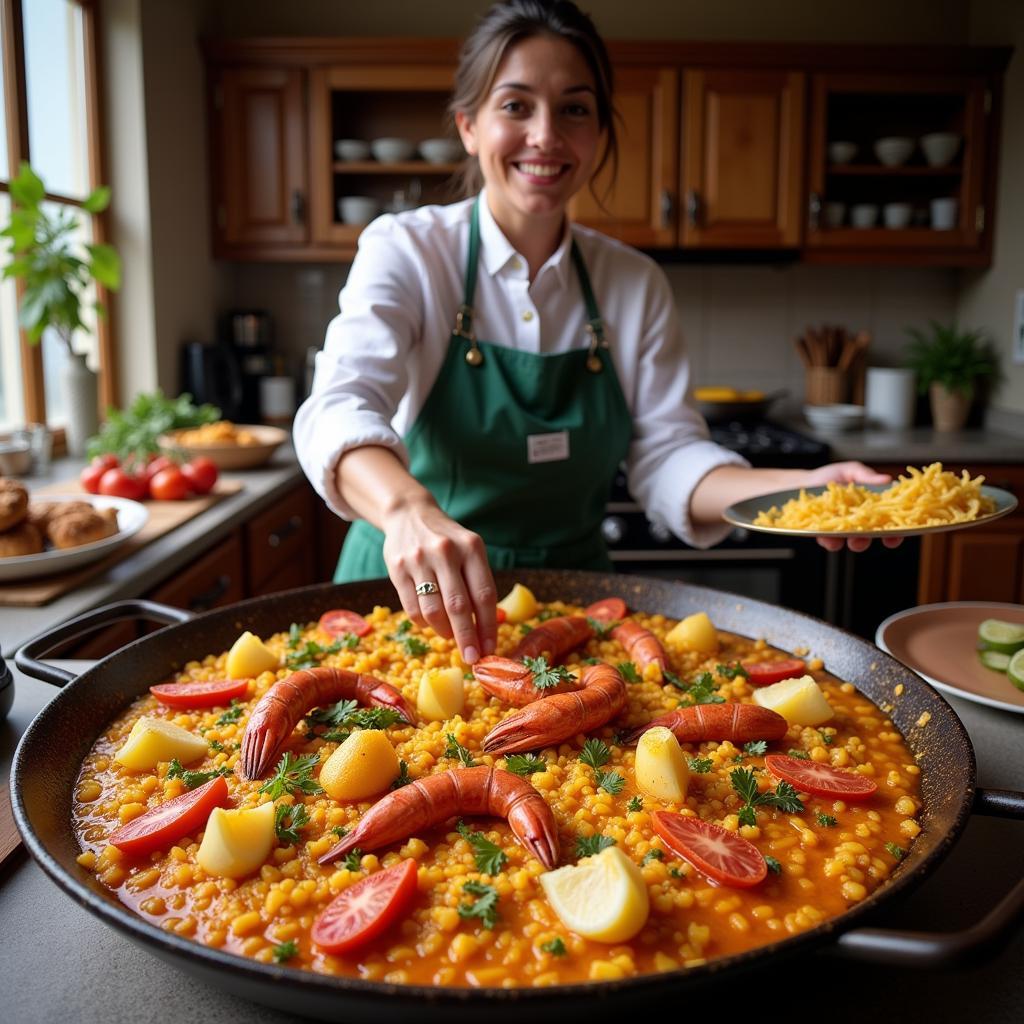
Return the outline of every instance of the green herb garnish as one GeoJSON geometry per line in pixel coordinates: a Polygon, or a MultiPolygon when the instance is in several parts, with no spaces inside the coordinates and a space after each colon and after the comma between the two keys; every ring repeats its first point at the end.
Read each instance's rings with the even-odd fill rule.
{"type": "Polygon", "coordinates": [[[405,619],[398,626],[395,633],[390,635],[389,639],[398,642],[403,648],[406,654],[410,656],[417,656],[427,653],[430,649],[429,644],[417,637],[409,636],[412,626],[411,620],[405,619]]]}
{"type": "Polygon", "coordinates": [[[597,786],[612,795],[618,795],[625,784],[625,779],[614,770],[609,772],[596,772],[596,779],[597,786]]]}
{"type": "MultiPolygon", "coordinates": [[[[393,708],[377,706],[366,708],[360,708],[356,700],[343,700],[327,708],[316,709],[305,718],[308,726],[326,725],[334,727],[346,727],[366,729],[385,729],[398,722],[403,720],[402,715],[393,708]]],[[[325,734],[322,739],[337,738],[331,734],[325,734]]]]}
{"type": "Polygon", "coordinates": [[[782,866],[780,861],[769,855],[765,855],[764,859],[769,870],[777,874],[782,874],[782,866]]]}
{"type": "Polygon", "coordinates": [[[587,621],[594,633],[596,639],[604,639],[614,628],[621,623],[617,620],[603,621],[588,616],[587,621]]]}
{"type": "Polygon", "coordinates": [[[635,684],[641,682],[641,678],[635,665],[630,661],[618,663],[616,666],[617,669],[627,683],[635,684]]]}
{"type": "Polygon", "coordinates": [[[488,840],[482,832],[474,832],[460,820],[456,827],[459,834],[466,839],[472,848],[477,870],[482,873],[493,876],[499,873],[507,862],[507,857],[500,847],[488,840]]]}
{"type": "Polygon", "coordinates": [[[691,771],[700,774],[708,773],[713,767],[713,758],[694,758],[689,761],[689,767],[691,771]]]}
{"type": "Polygon", "coordinates": [[[680,878],[684,877],[683,872],[678,868],[673,866],[669,868],[669,873],[671,877],[676,878],[680,878]]]}
{"type": "Polygon", "coordinates": [[[477,917],[481,919],[483,926],[488,929],[493,929],[500,918],[497,908],[499,895],[495,887],[474,881],[468,881],[463,884],[463,891],[478,898],[471,903],[460,903],[457,909],[460,917],[467,918],[477,917]]]}
{"type": "Polygon", "coordinates": [[[447,757],[459,760],[464,767],[472,767],[477,764],[468,748],[459,743],[454,734],[449,734],[446,734],[447,745],[443,754],[447,757]]]}
{"type": "Polygon", "coordinates": [[[817,823],[822,826],[827,827],[835,827],[837,824],[837,819],[836,817],[819,812],[816,816],[817,823]]]}
{"type": "Polygon", "coordinates": [[[600,739],[591,738],[585,741],[579,756],[579,760],[597,771],[610,760],[611,754],[607,745],[600,739]]]}
{"type": "Polygon", "coordinates": [[[525,622],[520,624],[519,628],[522,635],[524,636],[529,633],[532,632],[534,627],[525,622]]]}
{"type": "Polygon", "coordinates": [[[577,836],[575,850],[576,859],[580,859],[597,854],[608,847],[616,845],[616,839],[598,833],[589,837],[577,836]]]}
{"type": "Polygon", "coordinates": [[[751,741],[744,744],[743,749],[744,754],[750,756],[761,756],[765,754],[767,749],[767,741],[761,740],[751,741]]]}
{"type": "Polygon", "coordinates": [[[749,674],[743,666],[741,662],[738,661],[732,664],[728,665],[717,664],[715,670],[716,674],[729,680],[733,680],[738,677],[749,679],[749,674]]]}
{"type": "Polygon", "coordinates": [[[804,750],[795,748],[791,748],[787,751],[787,755],[796,759],[805,760],[809,759],[809,754],[804,750]]]}
{"type": "Polygon", "coordinates": [[[820,735],[823,743],[827,746],[829,746],[833,744],[835,740],[835,735],[829,733],[821,732],[820,735]]]}
{"type": "Polygon", "coordinates": [[[505,757],[505,767],[509,772],[521,776],[528,776],[533,773],[546,770],[547,764],[543,758],[530,754],[512,754],[505,757]]]}
{"type": "Polygon", "coordinates": [[[289,631],[288,647],[294,650],[302,640],[302,631],[299,625],[293,622],[290,626],[289,631]]]}
{"type": "Polygon", "coordinates": [[[188,790],[194,789],[206,783],[219,776],[224,777],[229,776],[233,773],[226,765],[207,771],[185,770],[177,758],[171,760],[167,772],[167,778],[180,778],[188,790]]]}
{"type": "Polygon", "coordinates": [[[217,726],[234,723],[237,723],[244,711],[244,709],[236,698],[232,698],[229,704],[229,709],[221,714],[216,722],[217,726]]]}
{"type": "Polygon", "coordinates": [[[742,768],[731,772],[730,781],[734,790],[744,803],[738,813],[739,823],[746,825],[756,825],[755,807],[760,806],[773,806],[788,813],[798,813],[804,811],[804,806],[791,785],[785,782],[780,782],[774,792],[761,793],[758,788],[757,781],[753,772],[742,768]]]}
{"type": "Polygon", "coordinates": [[[885,843],[885,849],[897,860],[902,859],[905,855],[906,851],[896,844],[892,842],[885,843]]]}
{"type": "Polygon", "coordinates": [[[283,963],[296,956],[299,952],[298,943],[294,940],[289,940],[272,947],[272,956],[275,963],[283,963]]]}
{"type": "Polygon", "coordinates": [[[524,657],[522,661],[532,674],[534,688],[543,691],[557,686],[561,683],[575,681],[573,674],[564,666],[549,666],[547,660],[543,657],[532,658],[524,657]]]}
{"type": "Polygon", "coordinates": [[[211,740],[209,743],[209,748],[215,752],[222,752],[224,748],[223,744],[217,740],[211,740]]]}
{"type": "Polygon", "coordinates": [[[338,640],[329,645],[324,646],[315,641],[308,641],[301,647],[297,649],[291,654],[286,655],[285,661],[286,667],[296,671],[313,668],[319,665],[323,658],[327,655],[335,653],[342,649],[342,641],[338,640]]]}
{"type": "Polygon", "coordinates": [[[592,657],[583,660],[580,664],[587,665],[596,665],[602,663],[602,659],[596,657],[592,657]]]}
{"type": "Polygon", "coordinates": [[[324,791],[312,777],[312,772],[318,763],[318,757],[316,753],[295,758],[291,752],[286,752],[277,765],[274,776],[262,785],[257,792],[269,794],[272,800],[276,800],[286,793],[293,794],[300,792],[306,794],[317,794],[324,791]]]}
{"type": "Polygon", "coordinates": [[[632,812],[640,812],[643,808],[643,801],[642,797],[638,795],[634,795],[627,803],[627,811],[632,812]]]}
{"type": "Polygon", "coordinates": [[[644,866],[653,860],[662,861],[664,858],[664,854],[662,850],[658,848],[651,848],[643,857],[641,861],[641,866],[644,866]]]}
{"type": "Polygon", "coordinates": [[[542,943],[540,947],[542,951],[554,956],[563,956],[567,954],[567,949],[563,941],[559,936],[547,942],[542,943]]]}
{"type": "Polygon", "coordinates": [[[563,614],[561,612],[553,609],[542,609],[537,616],[539,622],[543,622],[549,619],[559,617],[563,614]]]}
{"type": "Polygon", "coordinates": [[[347,834],[349,830],[346,826],[339,825],[331,828],[330,831],[339,838],[343,837],[347,834]]]}
{"type": "Polygon", "coordinates": [[[363,854],[361,849],[357,847],[351,850],[345,857],[343,862],[347,870],[354,873],[361,870],[361,866],[360,862],[363,854]]]}
{"type": "Polygon", "coordinates": [[[310,822],[307,810],[304,804],[291,805],[279,804],[275,808],[275,832],[279,840],[287,844],[297,844],[301,838],[298,830],[310,822]]]}
{"type": "Polygon", "coordinates": [[[690,685],[687,691],[694,705],[725,703],[725,698],[716,692],[714,677],[709,672],[703,672],[690,685]]]}
{"type": "Polygon", "coordinates": [[[409,784],[413,781],[412,777],[408,774],[408,764],[403,760],[399,760],[399,774],[391,784],[390,789],[395,790],[409,784]]]}

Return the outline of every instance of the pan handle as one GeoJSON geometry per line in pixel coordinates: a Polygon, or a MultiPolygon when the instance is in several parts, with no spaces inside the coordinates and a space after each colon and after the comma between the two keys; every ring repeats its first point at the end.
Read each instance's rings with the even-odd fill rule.
{"type": "Polygon", "coordinates": [[[156,621],[167,625],[184,623],[195,617],[189,611],[145,600],[137,599],[117,602],[90,610],[30,639],[15,654],[15,665],[28,676],[60,687],[72,681],[76,676],[66,670],[39,660],[41,656],[60,644],[91,632],[97,628],[121,621],[139,618],[156,621]]]}
{"type": "MultiPolygon", "coordinates": [[[[1015,926],[1024,913],[1024,879],[1021,879],[987,915],[969,928],[956,932],[922,932],[875,928],[855,929],[838,936],[835,951],[848,958],[901,966],[929,968],[970,965],[980,963],[1003,947],[1015,931],[1015,926]]],[[[972,811],[982,814],[1024,820],[1024,792],[988,789],[977,789],[972,811]]]]}

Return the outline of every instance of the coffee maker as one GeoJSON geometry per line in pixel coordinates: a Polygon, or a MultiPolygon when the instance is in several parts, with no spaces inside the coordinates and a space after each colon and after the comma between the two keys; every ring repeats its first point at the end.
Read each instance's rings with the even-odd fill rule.
{"type": "Polygon", "coordinates": [[[225,339],[238,366],[241,385],[241,398],[238,418],[241,423],[261,423],[261,409],[260,388],[262,379],[275,374],[275,361],[272,350],[273,342],[273,327],[270,314],[262,310],[233,310],[225,313],[221,326],[221,337],[225,339]]]}

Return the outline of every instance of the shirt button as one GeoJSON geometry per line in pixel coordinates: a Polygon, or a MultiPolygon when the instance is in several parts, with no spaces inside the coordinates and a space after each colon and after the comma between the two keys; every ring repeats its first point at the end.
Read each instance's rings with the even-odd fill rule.
{"type": "Polygon", "coordinates": [[[532,320],[534,315],[532,311],[527,310],[522,313],[522,317],[523,321],[528,322],[532,320]]]}
{"type": "Polygon", "coordinates": [[[510,262],[510,266],[512,270],[518,271],[522,269],[523,263],[517,258],[513,258],[510,262]]]}

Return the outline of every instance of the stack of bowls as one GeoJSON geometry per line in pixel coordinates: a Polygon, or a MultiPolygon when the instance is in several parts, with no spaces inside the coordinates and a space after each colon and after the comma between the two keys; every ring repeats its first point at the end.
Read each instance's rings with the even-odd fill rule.
{"type": "Polygon", "coordinates": [[[804,416],[813,428],[822,433],[838,433],[855,429],[862,427],[864,423],[864,407],[860,405],[838,403],[825,405],[804,405],[804,416]]]}

